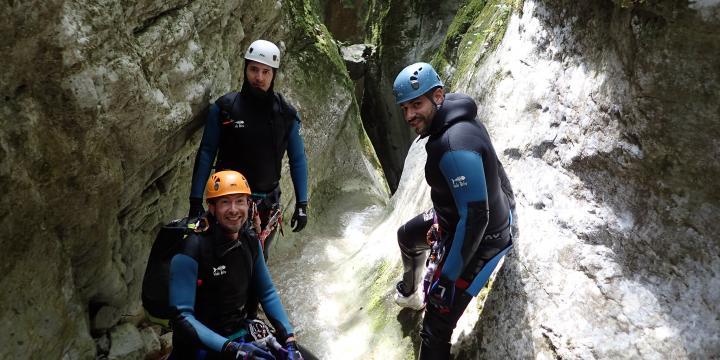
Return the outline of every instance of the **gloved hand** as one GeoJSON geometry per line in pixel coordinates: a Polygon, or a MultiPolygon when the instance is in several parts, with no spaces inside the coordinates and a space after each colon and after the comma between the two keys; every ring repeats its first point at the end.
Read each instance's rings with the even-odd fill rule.
{"type": "Polygon", "coordinates": [[[189,210],[188,217],[193,218],[198,218],[204,214],[205,210],[203,206],[203,199],[201,198],[190,197],[189,201],[190,205],[189,210]]]}
{"type": "Polygon", "coordinates": [[[268,351],[252,343],[238,342],[229,342],[225,347],[224,351],[234,354],[236,359],[244,359],[242,360],[251,359],[264,359],[275,360],[275,357],[268,351]]]}
{"type": "Polygon", "coordinates": [[[291,220],[290,224],[293,229],[293,232],[298,232],[302,230],[307,224],[307,203],[301,203],[296,203],[294,213],[291,220]]]}
{"type": "Polygon", "coordinates": [[[435,307],[440,313],[444,314],[450,311],[454,299],[455,287],[455,283],[446,278],[445,276],[441,275],[439,279],[434,283],[433,283],[427,296],[427,303],[435,307]]]}
{"type": "Polygon", "coordinates": [[[288,360],[303,360],[303,358],[301,354],[297,345],[296,341],[292,340],[293,341],[288,341],[286,342],[286,346],[288,353],[288,360]]]}

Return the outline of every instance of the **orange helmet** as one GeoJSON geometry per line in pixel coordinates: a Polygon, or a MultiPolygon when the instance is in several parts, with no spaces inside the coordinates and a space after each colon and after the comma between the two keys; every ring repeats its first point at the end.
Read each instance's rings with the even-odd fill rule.
{"type": "Polygon", "coordinates": [[[220,171],[213,174],[207,182],[205,195],[206,199],[210,199],[231,194],[245,194],[250,195],[251,191],[248,183],[245,177],[241,173],[234,171],[220,171]]]}

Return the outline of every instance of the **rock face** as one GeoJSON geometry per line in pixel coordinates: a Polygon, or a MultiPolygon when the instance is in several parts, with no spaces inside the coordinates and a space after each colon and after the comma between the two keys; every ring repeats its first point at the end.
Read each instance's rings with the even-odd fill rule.
{"type": "Polygon", "coordinates": [[[720,193],[714,183],[720,172],[718,161],[720,72],[720,5],[716,2],[642,2],[632,5],[607,1],[579,2],[559,1],[489,2],[458,36],[464,44],[454,49],[455,55],[438,61],[450,76],[454,90],[468,93],[479,101],[479,115],[488,126],[516,189],[521,233],[489,296],[473,334],[463,339],[455,350],[460,358],[710,358],[720,353],[720,291],[719,225],[713,219],[720,209],[720,193]],[[506,27],[480,26],[488,6],[510,10],[506,27]],[[491,34],[497,30],[503,41],[482,37],[480,45],[472,43],[483,30],[491,34]]]}
{"type": "MultiPolygon", "coordinates": [[[[459,358],[711,358],[720,353],[720,227],[714,219],[719,212],[720,142],[720,4],[716,1],[634,1],[504,0],[355,2],[356,14],[325,0],[79,2],[54,0],[0,3],[3,65],[0,75],[0,188],[0,225],[5,230],[0,244],[0,330],[0,358],[89,359],[101,354],[110,358],[138,358],[167,351],[170,336],[136,328],[142,317],[139,290],[148,250],[159,224],[186,213],[191,168],[208,102],[240,85],[243,49],[255,38],[277,41],[285,53],[275,86],[300,110],[310,170],[310,225],[301,235],[286,234],[277,253],[286,256],[331,224],[340,224],[342,213],[388,202],[383,172],[394,189],[412,136],[392,101],[391,84],[397,72],[408,63],[433,59],[451,90],[468,93],[478,100],[480,117],[488,127],[516,190],[521,233],[489,293],[476,328],[453,348],[459,358]],[[317,15],[321,9],[334,18],[368,13],[367,35],[357,38],[350,23],[347,41],[373,43],[377,48],[364,74],[363,127],[352,81],[334,40],[317,15]],[[382,158],[378,162],[366,129],[382,158]]],[[[334,309],[354,319],[353,310],[374,314],[362,333],[368,353],[403,358],[417,340],[418,317],[395,313],[391,299],[399,262],[390,234],[418,208],[427,206],[427,192],[420,182],[410,182],[389,205],[408,212],[387,214],[393,225],[373,231],[383,247],[362,246],[363,253],[378,258],[376,270],[337,267],[366,281],[364,297],[371,299],[369,309],[334,309]],[[393,336],[371,338],[378,330],[392,331],[393,336]]],[[[286,164],[282,184],[286,209],[292,210],[293,194],[286,164]]],[[[350,320],[337,329],[353,328],[350,320]]]]}
{"type": "Polygon", "coordinates": [[[457,11],[460,1],[400,1],[371,1],[368,19],[369,42],[378,45],[375,55],[369,63],[365,78],[365,89],[362,101],[362,116],[364,126],[376,149],[385,173],[388,183],[393,191],[397,188],[405,157],[412,141],[416,135],[402,120],[402,116],[392,94],[392,84],[397,73],[409,64],[420,61],[429,62],[442,43],[446,32],[457,11]]]}
{"type": "Polygon", "coordinates": [[[339,1],[321,0],[320,3],[323,22],[336,40],[341,42],[358,43],[363,42],[366,37],[365,29],[369,8],[369,2],[361,0],[339,1]]]}
{"type": "MultiPolygon", "coordinates": [[[[147,254],[158,225],[186,212],[192,162],[208,102],[241,84],[244,47],[260,36],[278,42],[286,55],[275,86],[301,111],[310,170],[311,215],[333,206],[335,197],[360,195],[367,204],[383,202],[387,194],[379,163],[362,128],[352,86],[332,38],[305,1],[248,1],[91,2],[53,1],[31,2],[3,2],[0,8],[8,17],[0,26],[0,47],[5,55],[1,77],[0,186],[7,190],[0,201],[0,223],[4,229],[2,240],[0,320],[3,335],[0,358],[44,357],[49,358],[82,359],[95,357],[96,346],[90,335],[91,324],[100,337],[119,320],[123,324],[141,314],[139,291],[147,254]]],[[[294,202],[288,175],[283,182],[286,203],[294,202]]],[[[310,218],[310,230],[321,217],[310,218]]],[[[120,350],[111,344],[110,357],[120,350]]]]}

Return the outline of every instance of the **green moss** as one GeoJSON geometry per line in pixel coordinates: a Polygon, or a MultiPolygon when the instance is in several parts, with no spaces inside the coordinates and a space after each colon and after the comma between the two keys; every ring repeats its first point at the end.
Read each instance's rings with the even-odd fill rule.
{"type": "MultiPolygon", "coordinates": [[[[326,67],[319,66],[318,61],[329,60],[329,64],[321,64],[330,66],[327,70],[334,70],[329,72],[335,74],[346,74],[347,70],[344,62],[340,54],[332,36],[318,16],[318,12],[315,2],[308,0],[296,0],[289,2],[288,23],[294,25],[294,36],[292,40],[300,44],[300,56],[304,61],[302,65],[304,69],[315,70],[326,67]],[[318,53],[313,55],[313,50],[318,53]]],[[[352,85],[348,76],[343,76],[339,80],[351,88],[352,85]]],[[[313,76],[318,74],[314,71],[309,71],[313,76]]]]}
{"type": "Polygon", "coordinates": [[[484,287],[481,290],[477,296],[477,306],[481,313],[484,307],[484,303],[486,300],[488,295],[491,290],[494,283],[494,277],[491,277],[484,287]]]}
{"type": "Polygon", "coordinates": [[[448,65],[451,60],[455,58],[457,50],[463,37],[474,21],[476,14],[481,13],[486,4],[486,0],[470,0],[461,7],[453,21],[449,27],[445,38],[434,60],[434,65],[439,69],[443,69],[448,65]]]}
{"type": "MultiPolygon", "coordinates": [[[[458,10],[458,15],[450,26],[443,45],[433,60],[434,66],[448,78],[448,70],[454,68],[453,73],[466,74],[469,69],[484,59],[486,55],[495,50],[504,36],[511,14],[518,9],[522,8],[523,0],[470,0],[458,10]]],[[[447,81],[447,86],[451,88],[456,79],[450,77],[447,81]]]]}
{"type": "Polygon", "coordinates": [[[396,268],[387,260],[383,259],[373,274],[369,274],[368,278],[374,278],[375,280],[370,287],[369,291],[368,308],[368,312],[371,317],[371,332],[378,332],[387,326],[390,316],[387,312],[388,308],[386,302],[387,294],[387,290],[391,285],[398,272],[396,268]]]}

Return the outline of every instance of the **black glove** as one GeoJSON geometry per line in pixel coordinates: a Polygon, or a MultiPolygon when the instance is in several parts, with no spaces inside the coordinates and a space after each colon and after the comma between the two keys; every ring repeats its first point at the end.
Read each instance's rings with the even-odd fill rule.
{"type": "Polygon", "coordinates": [[[236,359],[266,359],[275,360],[275,357],[268,351],[252,343],[238,342],[229,342],[225,347],[224,351],[234,354],[236,359]]]}
{"type": "Polygon", "coordinates": [[[286,344],[287,352],[288,350],[288,355],[287,359],[290,360],[303,360],[303,358],[301,354],[297,345],[296,341],[288,341],[286,344]]]}
{"type": "Polygon", "coordinates": [[[294,213],[291,220],[290,224],[294,232],[298,232],[302,230],[307,224],[307,203],[301,203],[296,203],[294,213]]]}
{"type": "Polygon", "coordinates": [[[455,283],[451,281],[444,276],[441,275],[439,279],[431,286],[427,299],[428,304],[434,306],[442,314],[450,312],[454,300],[455,290],[455,283]]]}
{"type": "Polygon", "coordinates": [[[188,216],[188,217],[193,218],[198,218],[202,216],[205,212],[205,210],[203,206],[203,199],[201,198],[189,197],[190,204],[188,216]]]}

